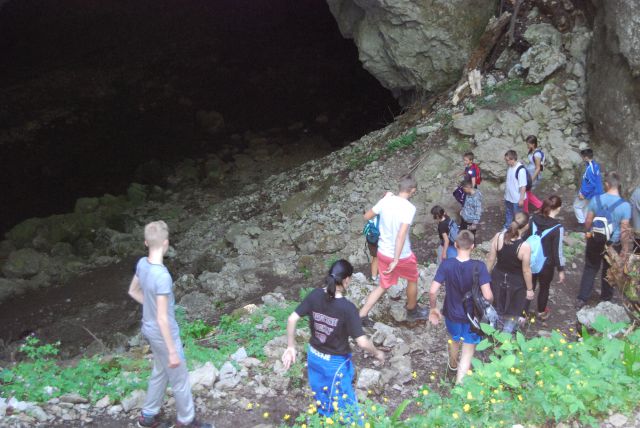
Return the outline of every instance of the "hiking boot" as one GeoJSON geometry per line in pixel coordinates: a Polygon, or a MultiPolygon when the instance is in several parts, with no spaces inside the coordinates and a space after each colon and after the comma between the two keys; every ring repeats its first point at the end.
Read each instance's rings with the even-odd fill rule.
{"type": "Polygon", "coordinates": [[[376,324],[367,316],[365,316],[360,318],[361,322],[363,327],[374,328],[372,327],[376,324]]]}
{"type": "Polygon", "coordinates": [[[191,423],[187,424],[183,424],[179,422],[178,422],[173,426],[176,428],[213,428],[213,425],[208,423],[202,422],[194,418],[191,423]]]}
{"type": "Polygon", "coordinates": [[[428,318],[429,312],[427,308],[421,307],[417,304],[415,308],[411,310],[407,309],[407,321],[411,322],[416,321],[423,320],[427,320],[428,318]]]}
{"type": "Polygon", "coordinates": [[[137,421],[137,426],[141,428],[167,428],[168,426],[166,423],[159,420],[159,415],[149,416],[140,415],[137,421]]]}

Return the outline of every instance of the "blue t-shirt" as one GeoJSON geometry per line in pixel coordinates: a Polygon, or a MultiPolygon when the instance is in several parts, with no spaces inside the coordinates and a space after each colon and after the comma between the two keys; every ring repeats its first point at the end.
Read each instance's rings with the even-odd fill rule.
{"type": "Polygon", "coordinates": [[[446,291],[443,310],[443,314],[448,320],[459,323],[464,323],[468,322],[463,305],[463,298],[466,293],[471,290],[472,286],[474,266],[478,266],[479,274],[479,286],[490,283],[491,278],[486,266],[482,261],[476,260],[469,260],[462,262],[456,258],[448,258],[439,265],[434,278],[435,281],[441,284],[445,284],[446,291]]]}
{"type": "MultiPolygon", "coordinates": [[[[614,243],[618,243],[620,240],[620,232],[621,234],[620,222],[624,220],[630,221],[631,217],[631,205],[626,201],[614,208],[612,213],[613,223],[613,231],[610,240],[614,243]]],[[[618,196],[605,193],[598,196],[602,206],[612,206],[621,198],[618,196]]],[[[596,197],[594,197],[589,201],[588,210],[590,212],[596,213],[598,207],[596,197]]]]}

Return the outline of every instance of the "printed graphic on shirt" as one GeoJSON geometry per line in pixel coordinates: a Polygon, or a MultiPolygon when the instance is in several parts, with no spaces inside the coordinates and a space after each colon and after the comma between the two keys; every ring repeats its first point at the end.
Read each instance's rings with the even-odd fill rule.
{"type": "Polygon", "coordinates": [[[314,322],[314,335],[320,342],[324,344],[329,336],[333,333],[338,323],[338,318],[333,318],[318,312],[313,311],[312,315],[314,322]]]}

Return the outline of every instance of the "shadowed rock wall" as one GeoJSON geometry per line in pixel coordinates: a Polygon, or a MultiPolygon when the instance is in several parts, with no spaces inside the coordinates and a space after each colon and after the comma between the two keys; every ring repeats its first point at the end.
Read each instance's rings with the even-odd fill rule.
{"type": "Polygon", "coordinates": [[[597,9],[593,32],[593,40],[587,66],[587,116],[593,128],[592,140],[595,144],[597,151],[596,156],[604,160],[607,170],[617,169],[624,178],[624,192],[640,184],[640,77],[640,3],[636,0],[591,0],[597,9]]]}
{"type": "Polygon", "coordinates": [[[496,8],[496,0],[430,0],[426,1],[406,0],[327,0],[331,11],[337,20],[340,30],[344,37],[353,39],[359,51],[359,57],[365,68],[380,81],[382,85],[399,95],[404,91],[424,90],[432,92],[445,89],[459,79],[462,68],[496,8]]]}

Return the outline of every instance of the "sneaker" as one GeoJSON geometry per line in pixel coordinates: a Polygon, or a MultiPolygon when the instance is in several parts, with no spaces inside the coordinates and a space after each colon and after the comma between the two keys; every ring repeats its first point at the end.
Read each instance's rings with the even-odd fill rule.
{"type": "Polygon", "coordinates": [[[377,276],[372,276],[371,278],[371,282],[378,284],[379,282],[379,275],[375,275],[377,276]]]}
{"type": "Polygon", "coordinates": [[[538,318],[544,321],[545,321],[549,318],[550,314],[550,312],[549,308],[544,308],[546,309],[542,312],[539,312],[538,314],[538,318]]]}
{"type": "Polygon", "coordinates": [[[580,310],[581,309],[588,304],[584,301],[578,298],[577,300],[576,298],[575,308],[576,310],[580,310]]]}
{"type": "Polygon", "coordinates": [[[159,420],[159,415],[149,416],[140,415],[137,421],[137,426],[141,428],[165,428],[168,426],[166,423],[159,420]]]}
{"type": "Polygon", "coordinates": [[[374,328],[372,327],[376,324],[367,316],[365,316],[360,318],[361,322],[363,327],[374,328]]]}
{"type": "Polygon", "coordinates": [[[193,419],[191,423],[187,424],[183,424],[179,422],[178,422],[173,426],[176,428],[213,428],[213,425],[211,424],[199,421],[197,419],[193,419]]]}
{"type": "Polygon", "coordinates": [[[415,308],[411,310],[407,309],[407,321],[411,322],[413,321],[424,320],[428,319],[429,312],[426,308],[416,305],[416,307],[415,308]]]}

